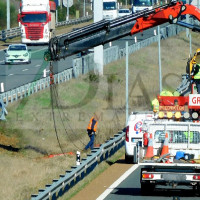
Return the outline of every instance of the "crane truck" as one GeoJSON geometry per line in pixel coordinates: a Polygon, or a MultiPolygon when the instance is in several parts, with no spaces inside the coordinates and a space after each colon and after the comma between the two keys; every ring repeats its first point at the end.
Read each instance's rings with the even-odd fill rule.
{"type": "MultiPolygon", "coordinates": [[[[194,83],[192,83],[190,73],[182,77],[182,82],[178,89],[180,96],[158,96],[157,100],[159,104],[159,108],[154,112],[134,112],[130,115],[126,129],[125,149],[126,155],[126,160],[132,157],[132,162],[136,163],[142,166],[141,171],[141,189],[142,193],[152,192],[157,185],[170,185],[174,187],[178,185],[188,185],[193,187],[196,192],[200,193],[200,164],[197,163],[200,158],[200,125],[199,121],[200,95],[195,93],[194,83]],[[163,155],[162,148],[165,150],[163,155]],[[189,92],[189,96],[186,94],[189,92]]],[[[52,38],[49,43],[48,51],[44,55],[44,59],[48,61],[57,61],[66,57],[108,42],[130,35],[137,33],[142,31],[168,22],[189,28],[195,31],[200,32],[199,26],[179,21],[180,17],[187,14],[191,15],[200,21],[200,10],[192,5],[184,4],[181,2],[172,1],[171,3],[149,10],[145,10],[126,16],[112,20],[103,20],[84,27],[78,30],[74,31],[52,38]]],[[[56,83],[53,80],[53,69],[51,69],[50,79],[51,81],[50,85],[52,86],[56,83]]]]}
{"type": "Polygon", "coordinates": [[[55,2],[47,0],[21,0],[18,18],[19,25],[21,29],[21,39],[22,43],[29,44],[48,44],[49,41],[52,36],[55,29],[55,16],[56,6],[55,2]]]}

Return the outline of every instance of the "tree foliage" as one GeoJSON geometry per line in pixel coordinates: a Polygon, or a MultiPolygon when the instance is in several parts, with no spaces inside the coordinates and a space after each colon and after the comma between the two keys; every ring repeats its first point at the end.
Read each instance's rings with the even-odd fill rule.
{"type": "MultiPolygon", "coordinates": [[[[7,27],[7,7],[6,2],[0,2],[0,30],[6,29],[7,27]]],[[[14,5],[12,3],[10,6],[10,26],[12,27],[17,26],[17,11],[14,5]]]]}

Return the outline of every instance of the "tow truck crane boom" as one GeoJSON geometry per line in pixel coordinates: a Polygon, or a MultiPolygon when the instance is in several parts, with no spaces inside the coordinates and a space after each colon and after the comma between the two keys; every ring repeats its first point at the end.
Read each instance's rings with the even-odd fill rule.
{"type": "MultiPolygon", "coordinates": [[[[111,21],[103,20],[92,24],[71,32],[52,38],[49,43],[49,47],[47,52],[45,53],[44,58],[45,60],[54,61],[59,60],[66,57],[83,51],[94,47],[100,45],[102,45],[109,42],[126,36],[131,35],[167,22],[174,23],[191,28],[191,26],[186,25],[178,23],[178,16],[189,14],[195,16],[200,22],[200,10],[192,5],[184,4],[181,2],[172,1],[171,3],[156,8],[151,10],[146,10],[130,15],[115,19],[111,21]]],[[[200,31],[200,28],[195,28],[195,31],[200,31]]]]}

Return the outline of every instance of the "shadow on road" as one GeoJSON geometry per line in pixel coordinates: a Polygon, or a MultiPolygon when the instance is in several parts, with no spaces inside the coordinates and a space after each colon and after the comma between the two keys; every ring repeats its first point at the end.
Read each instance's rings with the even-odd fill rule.
{"type": "MultiPolygon", "coordinates": [[[[191,189],[161,189],[157,188],[159,189],[155,189],[155,191],[148,195],[146,195],[145,194],[144,199],[148,199],[148,197],[151,197],[151,200],[153,196],[171,197],[178,200],[180,196],[181,197],[195,197],[194,191],[191,189]]],[[[113,194],[118,195],[135,196],[142,196],[140,188],[115,188],[115,191],[114,189],[113,194]]],[[[198,197],[197,197],[198,199],[200,198],[198,197]]]]}

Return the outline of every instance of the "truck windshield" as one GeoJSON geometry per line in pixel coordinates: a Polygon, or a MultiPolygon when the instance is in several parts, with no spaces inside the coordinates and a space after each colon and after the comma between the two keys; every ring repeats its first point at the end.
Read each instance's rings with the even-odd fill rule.
{"type": "Polygon", "coordinates": [[[114,2],[103,2],[103,10],[116,10],[116,3],[114,2]]]}
{"type": "Polygon", "coordinates": [[[46,22],[47,20],[46,14],[44,13],[40,14],[27,14],[23,15],[22,20],[22,22],[26,23],[37,22],[46,22]]]}
{"type": "Polygon", "coordinates": [[[134,0],[133,2],[133,6],[152,6],[152,1],[150,0],[134,0]]]}

